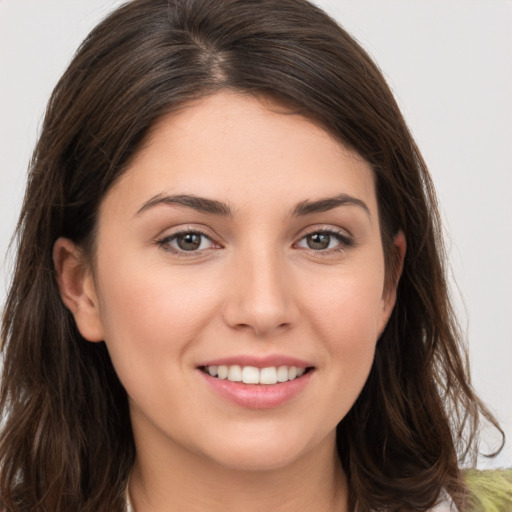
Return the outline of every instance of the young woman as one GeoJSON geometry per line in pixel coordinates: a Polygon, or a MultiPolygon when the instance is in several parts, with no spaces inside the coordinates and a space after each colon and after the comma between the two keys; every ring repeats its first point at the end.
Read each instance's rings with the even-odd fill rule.
{"type": "Polygon", "coordinates": [[[436,203],[428,172],[390,92],[375,65],[353,39],[320,10],[303,0],[134,0],[113,13],[90,34],[53,92],[33,160],[18,231],[19,251],[2,330],[4,366],[0,402],[5,419],[0,437],[0,510],[10,511],[258,511],[268,508],[279,511],[465,510],[465,487],[457,464],[476,449],[479,417],[495,422],[471,390],[447,293],[436,203]]]}

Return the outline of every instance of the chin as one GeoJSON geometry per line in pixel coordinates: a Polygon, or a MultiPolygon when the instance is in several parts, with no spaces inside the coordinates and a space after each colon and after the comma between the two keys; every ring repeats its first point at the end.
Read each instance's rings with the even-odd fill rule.
{"type": "Polygon", "coordinates": [[[209,449],[211,459],[221,466],[232,470],[254,472],[270,472],[290,467],[304,459],[308,459],[310,454],[325,445],[334,447],[335,436],[328,436],[325,440],[309,439],[281,430],[273,433],[262,433],[258,435],[254,433],[249,433],[241,438],[231,437],[229,444],[224,443],[211,445],[209,449]]]}
{"type": "Polygon", "coordinates": [[[250,450],[232,446],[228,453],[218,454],[214,455],[214,461],[219,465],[227,469],[235,471],[256,472],[271,472],[281,470],[292,465],[299,459],[301,454],[294,452],[281,453],[281,451],[257,450],[250,450]]]}

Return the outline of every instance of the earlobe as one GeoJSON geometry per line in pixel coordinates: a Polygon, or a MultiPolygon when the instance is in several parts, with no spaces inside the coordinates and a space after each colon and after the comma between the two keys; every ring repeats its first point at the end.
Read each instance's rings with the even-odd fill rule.
{"type": "Polygon", "coordinates": [[[70,240],[65,238],[60,238],[54,243],[53,258],[57,281],[61,297],[63,302],[73,315],[78,329],[84,338],[90,341],[96,342],[104,339],[97,295],[90,266],[82,250],[70,240]]]}

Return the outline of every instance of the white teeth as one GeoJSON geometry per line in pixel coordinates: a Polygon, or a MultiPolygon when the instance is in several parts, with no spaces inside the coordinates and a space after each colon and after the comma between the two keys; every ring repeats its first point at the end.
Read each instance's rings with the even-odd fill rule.
{"type": "Polygon", "coordinates": [[[306,369],[293,366],[265,367],[261,369],[251,366],[230,365],[232,366],[222,365],[213,365],[205,367],[205,371],[211,376],[221,379],[226,379],[233,382],[242,382],[246,384],[260,384],[269,385],[286,382],[300,377],[304,374],[306,369]]]}
{"type": "Polygon", "coordinates": [[[234,366],[229,366],[229,369],[227,378],[229,381],[236,382],[240,382],[242,379],[242,371],[241,367],[237,365],[232,365],[234,366]]]}
{"type": "Polygon", "coordinates": [[[275,367],[268,367],[266,368],[262,368],[260,371],[260,384],[264,384],[268,385],[277,383],[277,372],[275,367]]]}
{"type": "Polygon", "coordinates": [[[285,366],[281,366],[277,368],[277,381],[280,382],[286,382],[288,379],[288,368],[285,366]]]}
{"type": "Polygon", "coordinates": [[[221,379],[226,379],[228,376],[228,367],[226,366],[220,365],[222,366],[218,366],[218,378],[221,379]]]}
{"type": "Polygon", "coordinates": [[[242,368],[242,382],[246,383],[247,384],[258,384],[260,379],[260,373],[258,368],[249,366],[247,366],[242,368]]]}

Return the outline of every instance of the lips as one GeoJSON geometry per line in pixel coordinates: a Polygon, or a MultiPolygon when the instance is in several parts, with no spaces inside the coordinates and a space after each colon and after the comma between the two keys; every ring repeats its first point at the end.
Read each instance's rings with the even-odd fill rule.
{"type": "Polygon", "coordinates": [[[256,358],[249,356],[241,356],[205,362],[197,367],[201,375],[213,391],[222,398],[242,407],[259,409],[276,407],[287,403],[299,395],[307,386],[315,369],[313,365],[305,361],[294,358],[279,356],[256,358]]]}

